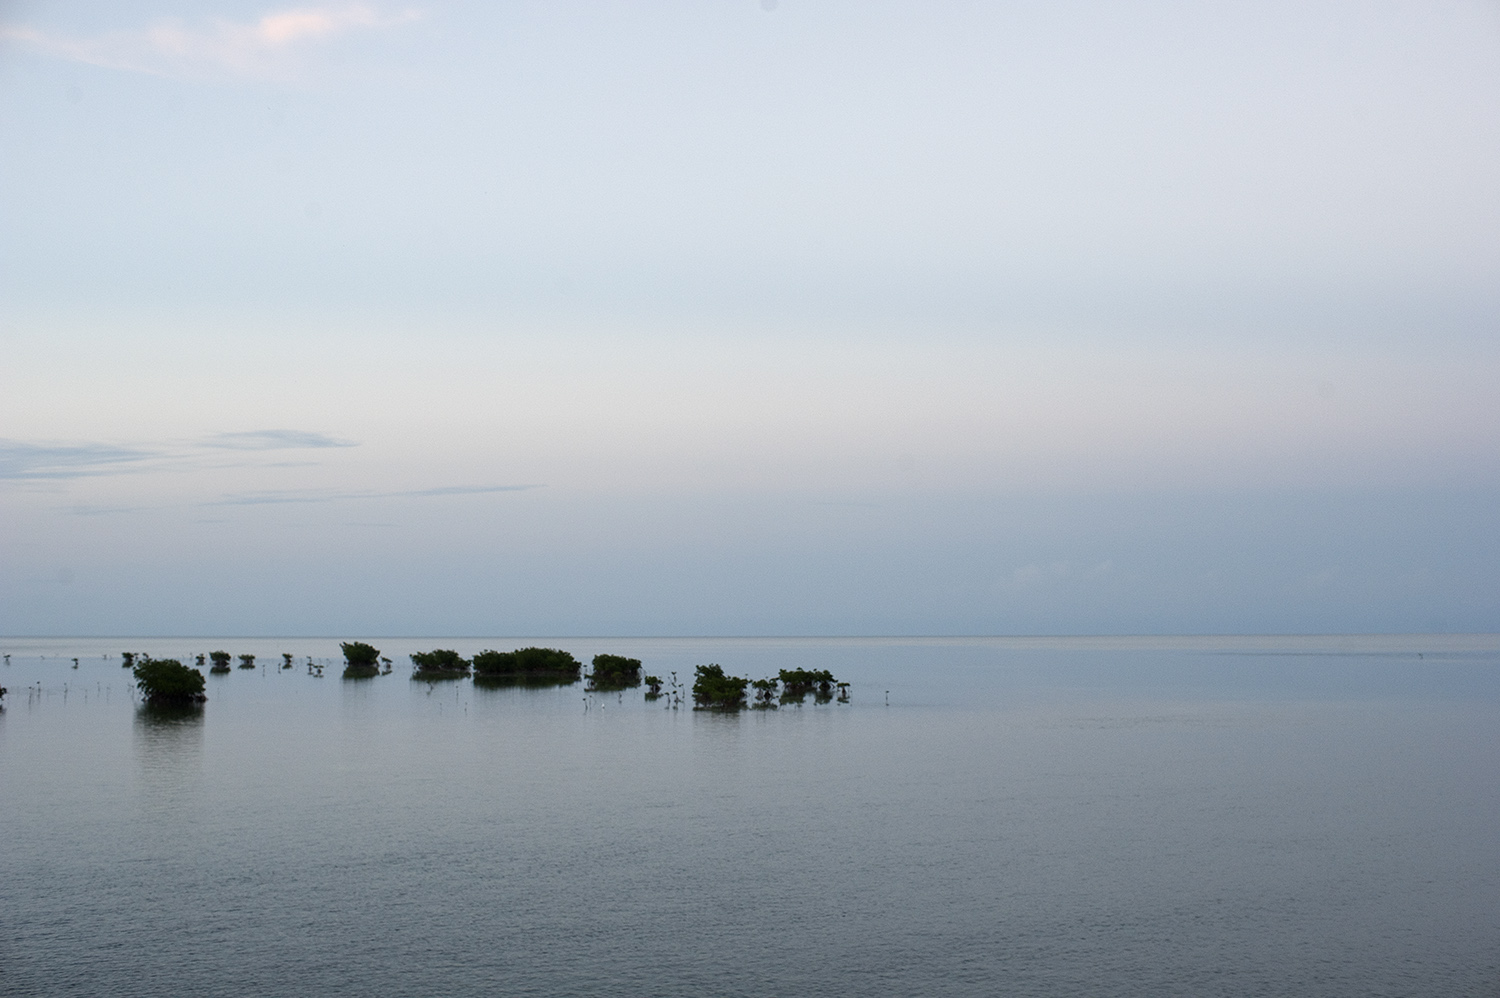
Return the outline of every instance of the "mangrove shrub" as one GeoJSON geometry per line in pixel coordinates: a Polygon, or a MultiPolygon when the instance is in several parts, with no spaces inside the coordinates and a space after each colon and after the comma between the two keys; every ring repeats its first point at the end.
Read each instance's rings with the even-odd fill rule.
{"type": "Polygon", "coordinates": [[[590,688],[594,690],[609,691],[619,690],[640,685],[642,664],[640,660],[609,654],[598,654],[592,660],[592,671],[590,679],[590,688]]]}
{"type": "Polygon", "coordinates": [[[825,703],[832,698],[835,679],[829,670],[788,670],[782,669],[778,675],[783,688],[781,699],[783,703],[791,702],[802,703],[808,693],[815,693],[815,701],[825,703]]]}
{"type": "Polygon", "coordinates": [[[202,673],[186,666],[176,659],[155,660],[146,657],[132,669],[136,684],[147,703],[163,705],[168,704],[180,705],[201,703],[207,699],[204,693],[205,681],[202,673]]]}
{"type": "Polygon", "coordinates": [[[221,650],[209,653],[209,657],[213,663],[210,671],[214,673],[226,673],[230,671],[230,665],[231,655],[227,652],[221,650]]]}
{"type": "Polygon", "coordinates": [[[370,678],[379,675],[379,650],[364,642],[342,642],[340,646],[346,661],[343,678],[370,678]]]}
{"type": "Polygon", "coordinates": [[[486,650],[475,655],[472,662],[476,680],[485,680],[501,682],[535,682],[568,684],[579,680],[582,665],[571,653],[557,649],[529,647],[509,652],[486,650]]]}
{"type": "Polygon", "coordinates": [[[469,675],[469,662],[453,650],[437,649],[429,652],[410,653],[409,657],[415,667],[413,679],[435,679],[460,678],[469,675]]]}
{"type": "Polygon", "coordinates": [[[698,708],[725,711],[737,711],[745,706],[746,691],[750,681],[746,678],[727,676],[718,664],[696,666],[696,677],[691,691],[698,708]]]}

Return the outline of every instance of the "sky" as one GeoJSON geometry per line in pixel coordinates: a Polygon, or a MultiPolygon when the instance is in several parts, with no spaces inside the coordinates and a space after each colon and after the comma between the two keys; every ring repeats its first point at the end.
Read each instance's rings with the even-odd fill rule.
{"type": "Polygon", "coordinates": [[[331,3],[0,0],[0,635],[664,635],[1500,632],[1500,4],[1492,2],[1014,3],[768,0],[331,3]]]}

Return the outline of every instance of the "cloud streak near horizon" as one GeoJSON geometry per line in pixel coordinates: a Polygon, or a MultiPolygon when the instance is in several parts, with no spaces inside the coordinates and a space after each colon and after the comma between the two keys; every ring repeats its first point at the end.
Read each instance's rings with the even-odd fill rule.
{"type": "Polygon", "coordinates": [[[253,431],[218,433],[202,441],[203,446],[218,449],[255,451],[291,449],[305,449],[340,448],[359,446],[357,442],[339,439],[322,434],[295,430],[274,429],[253,431]]]}
{"type": "Polygon", "coordinates": [[[544,488],[544,484],[524,484],[520,485],[445,486],[425,489],[384,491],[368,490],[300,490],[249,492],[230,495],[220,499],[200,503],[201,506],[235,506],[320,503],[350,500],[421,498],[518,492],[544,488]]]}
{"type": "Polygon", "coordinates": [[[60,58],[107,68],[174,78],[198,78],[221,75],[261,78],[278,78],[288,70],[287,60],[293,50],[360,30],[384,29],[418,20],[422,12],[409,8],[391,14],[361,3],[331,6],[294,8],[272,11],[249,23],[218,18],[192,25],[177,19],[163,19],[144,29],[112,32],[92,37],[65,36],[20,25],[0,25],[0,39],[21,42],[60,58]]]}
{"type": "Polygon", "coordinates": [[[0,480],[22,481],[27,480],[59,480],[111,474],[126,474],[139,470],[141,463],[163,455],[160,451],[98,443],[52,444],[0,439],[0,480]]]}
{"type": "Polygon", "coordinates": [[[77,442],[29,441],[0,438],[0,481],[59,480],[140,473],[157,467],[163,462],[190,460],[206,451],[229,451],[254,452],[358,447],[359,443],[308,431],[272,429],[268,430],[218,433],[186,446],[170,443],[142,445],[123,445],[92,441],[77,442]]]}

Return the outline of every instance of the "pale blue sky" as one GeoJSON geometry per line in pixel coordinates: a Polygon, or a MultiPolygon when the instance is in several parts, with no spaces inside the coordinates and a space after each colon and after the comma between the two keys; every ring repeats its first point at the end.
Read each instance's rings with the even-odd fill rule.
{"type": "Polygon", "coordinates": [[[0,5],[0,633],[1007,633],[1500,630],[1500,6],[1493,3],[759,3],[121,3],[0,5]]]}

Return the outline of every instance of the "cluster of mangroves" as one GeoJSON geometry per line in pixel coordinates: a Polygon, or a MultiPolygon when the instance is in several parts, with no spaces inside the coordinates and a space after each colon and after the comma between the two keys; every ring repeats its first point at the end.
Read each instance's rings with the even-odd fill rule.
{"type": "MultiPolygon", "coordinates": [[[[837,681],[829,670],[780,670],[776,676],[756,680],[729,675],[717,664],[697,665],[690,691],[672,671],[669,679],[644,673],[641,660],[613,654],[596,654],[586,675],[581,662],[566,650],[528,646],[507,652],[486,649],[467,659],[451,648],[411,653],[412,679],[430,682],[471,678],[479,685],[569,685],[586,679],[589,691],[612,692],[644,686],[646,701],[667,700],[670,707],[678,707],[690,696],[695,709],[733,712],[744,709],[775,709],[783,705],[804,703],[810,695],[815,703],[850,702],[850,683],[837,681]]],[[[201,666],[211,661],[210,673],[231,672],[232,655],[222,650],[196,656],[196,669],[175,659],[156,659],[135,653],[124,653],[124,667],[132,668],[138,690],[149,703],[199,704],[207,699],[201,666]]],[[[393,673],[392,661],[367,642],[341,642],[345,664],[343,679],[368,679],[393,673]]],[[[238,655],[240,669],[255,669],[255,655],[238,655]]],[[[280,669],[293,668],[295,658],[289,653],[282,656],[280,669]]],[[[309,673],[321,676],[323,666],[308,658],[309,673]]]]}

